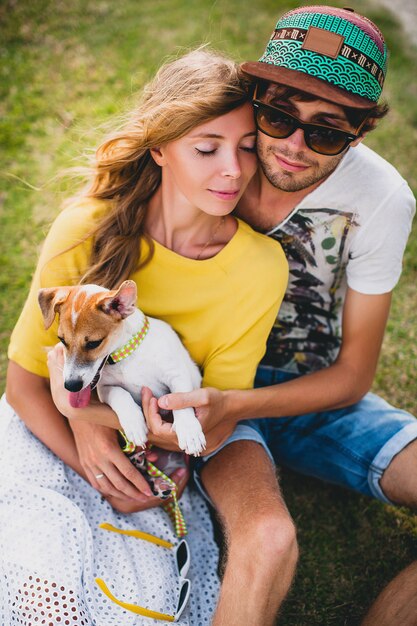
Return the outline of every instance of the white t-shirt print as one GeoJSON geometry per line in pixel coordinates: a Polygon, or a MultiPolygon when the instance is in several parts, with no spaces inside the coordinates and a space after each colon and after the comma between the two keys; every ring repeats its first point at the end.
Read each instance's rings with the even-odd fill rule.
{"type": "Polygon", "coordinates": [[[349,150],[332,175],[302,201],[287,218],[267,234],[280,242],[288,259],[290,268],[289,284],[277,319],[268,341],[267,351],[262,363],[288,372],[305,373],[321,369],[331,364],[337,356],[341,341],[341,315],[347,286],[363,294],[382,294],[392,290],[400,277],[403,255],[415,209],[415,199],[408,185],[395,168],[369,148],[362,144],[349,150]]]}

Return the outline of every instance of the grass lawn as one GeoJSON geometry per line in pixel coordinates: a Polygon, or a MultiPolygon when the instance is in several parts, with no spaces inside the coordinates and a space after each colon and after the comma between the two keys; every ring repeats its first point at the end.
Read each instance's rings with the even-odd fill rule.
{"type": "MultiPolygon", "coordinates": [[[[23,304],[41,242],[53,217],[76,182],[55,177],[59,172],[82,161],[85,150],[96,144],[108,115],[122,111],[163,59],[182,48],[207,42],[241,60],[259,58],[279,14],[297,3],[263,0],[251,4],[234,0],[155,0],[151,2],[96,0],[36,0],[4,0],[0,8],[0,163],[0,387],[4,389],[8,337],[23,304]]],[[[282,473],[283,489],[299,530],[301,561],[295,584],[284,608],[280,624],[291,626],[356,625],[373,598],[390,578],[417,557],[417,523],[406,509],[396,509],[286,471],[282,473]]],[[[417,51],[403,46],[402,30],[389,13],[367,11],[385,32],[391,52],[390,71],[385,93],[392,106],[391,114],[367,142],[398,168],[417,193],[417,84],[415,80],[417,51]]],[[[392,402],[417,414],[415,365],[417,356],[417,236],[415,230],[407,249],[403,276],[396,290],[384,348],[374,389],[392,402]]],[[[367,4],[364,0],[359,7],[365,13],[367,4]]]]}

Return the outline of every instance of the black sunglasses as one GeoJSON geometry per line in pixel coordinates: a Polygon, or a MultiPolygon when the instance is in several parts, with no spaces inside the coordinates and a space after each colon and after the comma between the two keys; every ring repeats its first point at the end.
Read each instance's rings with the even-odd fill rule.
{"type": "MultiPolygon", "coordinates": [[[[350,143],[360,136],[323,125],[304,123],[292,115],[285,111],[255,99],[252,104],[253,104],[255,112],[255,119],[258,130],[271,137],[280,139],[287,138],[299,128],[303,130],[305,143],[312,150],[317,153],[322,155],[333,156],[339,154],[348,147],[350,143]]],[[[364,120],[358,130],[363,126],[364,120]]]]}

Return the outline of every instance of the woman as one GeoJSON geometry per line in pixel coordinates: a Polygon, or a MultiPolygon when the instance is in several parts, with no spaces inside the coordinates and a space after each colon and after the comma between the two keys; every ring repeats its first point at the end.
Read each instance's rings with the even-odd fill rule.
{"type": "MultiPolygon", "coordinates": [[[[56,324],[46,333],[37,301],[39,287],[92,282],[112,288],[131,277],[138,285],[138,305],[146,314],[163,319],[173,326],[203,373],[203,385],[240,388],[250,387],[287,282],[287,266],[280,245],[253,231],[230,215],[256,168],[255,129],[247,86],[234,62],[201,49],[163,66],[145,90],[142,99],[122,128],[98,148],[89,189],[60,214],[46,238],[27,302],[11,338],[6,396],[2,404],[2,435],[13,447],[2,446],[0,473],[10,480],[0,492],[0,518],[14,518],[13,528],[3,531],[5,573],[3,583],[8,601],[4,623],[66,623],[66,613],[76,615],[79,623],[104,625],[149,623],[109,602],[93,582],[97,575],[110,582],[115,596],[167,613],[173,604],[172,563],[162,549],[98,529],[100,521],[125,529],[135,528],[174,540],[165,512],[155,507],[155,498],[146,496],[143,479],[120,450],[115,430],[99,424],[116,425],[111,409],[104,405],[72,410],[54,378],[56,408],[50,391],[45,347],[56,344],[56,324]],[[67,421],[64,416],[83,418],[67,421]]],[[[189,606],[180,623],[210,624],[217,588],[215,572],[217,554],[207,513],[199,496],[186,493],[181,504],[190,530],[189,539],[192,556],[190,578],[195,580],[189,606]]]]}

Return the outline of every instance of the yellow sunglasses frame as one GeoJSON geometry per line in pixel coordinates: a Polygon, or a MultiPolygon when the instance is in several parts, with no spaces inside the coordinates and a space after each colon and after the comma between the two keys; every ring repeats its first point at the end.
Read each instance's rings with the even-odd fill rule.
{"type": "MultiPolygon", "coordinates": [[[[154,611],[141,606],[125,602],[120,600],[113,595],[102,578],[95,578],[95,582],[101,590],[112,602],[125,609],[139,615],[163,621],[176,622],[177,616],[154,611]]],[[[136,530],[124,530],[116,527],[109,523],[100,523],[99,528],[112,532],[133,537],[150,542],[165,548],[170,549],[175,548],[174,544],[151,534],[136,530]]]]}

